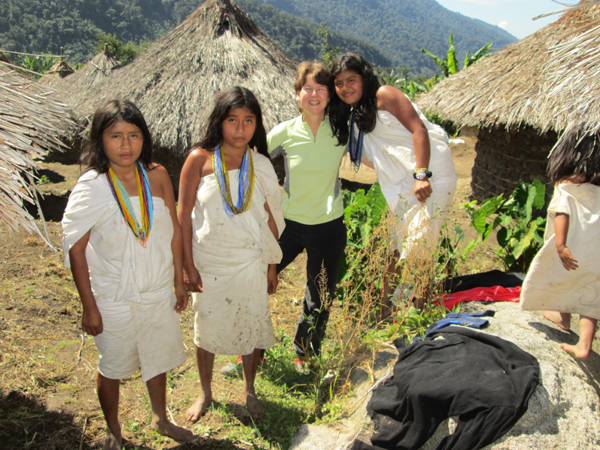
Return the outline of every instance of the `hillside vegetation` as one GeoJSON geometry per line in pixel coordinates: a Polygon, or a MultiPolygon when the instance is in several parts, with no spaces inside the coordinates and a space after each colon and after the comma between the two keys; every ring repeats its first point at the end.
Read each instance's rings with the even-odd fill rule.
{"type": "MultiPolygon", "coordinates": [[[[495,47],[504,45],[515,40],[512,36],[500,29],[448,11],[432,0],[407,1],[393,0],[370,0],[365,2],[341,0],[329,0],[322,2],[315,0],[267,0],[268,4],[255,0],[238,0],[238,4],[281,49],[296,60],[314,59],[320,57],[321,45],[317,32],[320,23],[325,21],[331,31],[331,43],[340,47],[341,51],[355,50],[363,54],[376,65],[385,67],[400,66],[409,68],[415,73],[434,73],[435,65],[419,50],[424,47],[438,55],[445,51],[448,34],[454,33],[456,47],[462,51],[481,47],[485,42],[494,41],[495,47]]],[[[122,41],[138,44],[145,41],[154,41],[180,23],[203,2],[198,0],[73,0],[3,0],[0,4],[0,49],[33,53],[58,54],[63,46],[71,64],[89,60],[96,52],[95,46],[98,33],[112,34],[122,41]]]]}
{"type": "Polygon", "coordinates": [[[495,50],[517,41],[515,37],[496,26],[449,11],[433,0],[326,0],[260,0],[292,14],[316,22],[326,22],[330,29],[341,31],[367,40],[378,46],[392,61],[394,66],[409,67],[415,74],[427,68],[426,73],[434,74],[437,66],[419,50],[425,48],[438,56],[446,53],[449,34],[454,34],[454,44],[458,50],[459,59],[463,59],[468,49],[475,51],[491,41],[495,50]]]}
{"type": "MultiPolygon", "coordinates": [[[[196,0],[117,0],[113,1],[99,0],[56,0],[52,2],[44,2],[40,0],[8,0],[0,3],[0,49],[32,53],[59,54],[62,46],[71,63],[85,62],[98,52],[95,48],[98,33],[115,35],[120,41],[138,44],[144,41],[153,41],[176,26],[204,2],[196,0]]],[[[268,5],[252,0],[239,0],[238,4],[283,51],[298,61],[318,58],[322,46],[317,35],[318,24],[299,18],[268,5]]],[[[362,53],[378,66],[391,66],[391,61],[376,46],[358,38],[332,31],[332,42],[344,51],[354,50],[362,53]]]]}

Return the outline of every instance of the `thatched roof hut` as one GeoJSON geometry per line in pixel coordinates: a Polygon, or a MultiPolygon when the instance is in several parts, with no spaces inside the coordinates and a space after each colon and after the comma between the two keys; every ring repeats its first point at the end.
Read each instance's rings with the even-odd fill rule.
{"type": "Polygon", "coordinates": [[[43,155],[51,149],[59,149],[62,145],[58,138],[60,131],[75,125],[70,108],[56,99],[45,86],[40,84],[13,65],[0,62],[0,224],[15,231],[19,225],[31,232],[39,231],[33,219],[24,208],[23,200],[39,205],[34,173],[36,166],[34,159],[43,155]]]}
{"type": "Polygon", "coordinates": [[[278,48],[239,7],[229,0],[208,0],[177,27],[157,41],[131,63],[115,71],[112,76],[88,89],[76,91],[64,100],[83,116],[89,116],[98,105],[112,98],[119,97],[131,100],[137,104],[143,112],[152,132],[158,160],[168,168],[176,178],[188,149],[203,136],[216,92],[238,84],[252,90],[261,103],[266,127],[271,127],[298,114],[293,85],[296,63],[278,48]]]}
{"type": "Polygon", "coordinates": [[[61,46],[61,56],[51,67],[47,72],[45,76],[48,79],[62,79],[74,73],[76,71],[65,61],[64,54],[64,50],[61,46]]]}
{"type": "Polygon", "coordinates": [[[561,133],[569,127],[592,129],[600,124],[600,95],[598,73],[598,21],[600,17],[600,6],[591,5],[568,12],[558,20],[519,42],[514,44],[441,82],[416,101],[422,109],[466,126],[479,128],[476,162],[473,171],[472,189],[475,198],[485,198],[502,192],[511,191],[520,180],[531,181],[535,178],[546,181],[547,156],[561,133]],[[595,39],[583,39],[586,33],[594,32],[595,39]]]}
{"type": "Polygon", "coordinates": [[[103,50],[77,71],[72,71],[68,76],[58,77],[45,74],[39,82],[65,92],[86,92],[94,85],[103,81],[114,73],[121,65],[110,53],[108,44],[105,44],[103,50]]]}

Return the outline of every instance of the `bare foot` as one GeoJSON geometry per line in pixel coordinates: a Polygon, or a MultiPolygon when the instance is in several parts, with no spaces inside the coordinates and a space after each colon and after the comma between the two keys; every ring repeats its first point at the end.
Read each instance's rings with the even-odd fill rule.
{"type": "Polygon", "coordinates": [[[566,331],[570,331],[570,321],[571,317],[570,314],[562,313],[554,311],[542,311],[542,316],[551,321],[566,331]]]}
{"type": "Polygon", "coordinates": [[[194,404],[190,406],[186,412],[185,416],[187,420],[193,422],[197,422],[204,414],[212,402],[212,395],[206,395],[202,392],[198,397],[194,404]]]}
{"type": "Polygon", "coordinates": [[[570,355],[577,359],[582,361],[586,361],[589,357],[590,353],[589,349],[582,348],[577,345],[560,344],[561,348],[570,355]]]}
{"type": "Polygon", "coordinates": [[[153,420],[152,429],[162,435],[170,437],[179,442],[185,443],[189,442],[195,438],[194,434],[190,431],[182,427],[180,427],[167,420],[162,420],[157,418],[153,420]]]}
{"type": "Polygon", "coordinates": [[[252,418],[256,419],[260,418],[267,408],[260,402],[254,392],[250,393],[251,392],[243,392],[243,396],[246,398],[245,404],[252,418]]]}
{"type": "Polygon", "coordinates": [[[120,426],[117,425],[116,427],[107,427],[105,441],[103,446],[103,450],[121,450],[122,446],[122,438],[121,433],[120,426]]]}

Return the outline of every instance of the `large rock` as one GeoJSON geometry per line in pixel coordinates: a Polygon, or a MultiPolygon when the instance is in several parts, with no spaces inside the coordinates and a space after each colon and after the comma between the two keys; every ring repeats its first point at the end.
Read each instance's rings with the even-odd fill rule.
{"type": "MultiPolygon", "coordinates": [[[[600,357],[594,352],[586,362],[577,361],[568,355],[559,347],[559,343],[565,342],[575,344],[579,336],[574,332],[565,332],[547,320],[538,312],[521,311],[517,303],[495,303],[468,303],[463,306],[464,311],[492,309],[497,313],[490,321],[490,325],[484,332],[495,335],[512,342],[538,359],[541,371],[541,381],[530,400],[528,410],[510,432],[484,450],[507,450],[534,449],[579,450],[600,448],[600,357]]],[[[360,410],[341,423],[317,426],[304,426],[292,443],[292,449],[347,449],[355,437],[368,441],[372,428],[363,405],[370,396],[363,394],[371,389],[370,381],[366,380],[356,388],[357,396],[351,408],[356,408],[356,402],[361,403],[360,410]],[[315,443],[328,444],[319,446],[315,443]]],[[[455,422],[451,419],[439,425],[435,434],[421,450],[433,450],[444,436],[454,430],[455,422]]],[[[375,376],[384,377],[389,373],[382,366],[375,376]]],[[[572,326],[576,331],[578,317],[574,316],[572,326]]],[[[599,345],[596,338],[595,348],[599,345]]]]}

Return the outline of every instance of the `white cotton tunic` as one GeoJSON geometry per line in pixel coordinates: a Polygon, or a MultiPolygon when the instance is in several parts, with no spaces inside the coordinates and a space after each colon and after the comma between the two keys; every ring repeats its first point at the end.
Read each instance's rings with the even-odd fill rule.
{"type": "Polygon", "coordinates": [[[406,257],[415,241],[430,237],[437,239],[442,224],[445,211],[451,202],[456,188],[457,176],[445,133],[440,127],[429,122],[416,105],[412,104],[428,131],[430,146],[430,159],[429,170],[434,174],[430,180],[433,194],[423,204],[418,201],[414,193],[414,181],[413,174],[417,164],[412,134],[392,113],[385,111],[379,111],[375,128],[372,132],[364,134],[363,147],[363,159],[376,170],[378,180],[389,207],[398,219],[393,235],[393,244],[395,249],[402,247],[402,258],[406,257]],[[403,242],[408,234],[409,240],[403,242]]]}
{"type": "MultiPolygon", "coordinates": [[[[202,177],[197,191],[196,202],[192,215],[193,238],[192,243],[194,262],[202,278],[203,292],[193,294],[193,305],[195,312],[195,345],[214,354],[247,355],[258,349],[271,348],[275,343],[273,329],[271,321],[267,288],[267,271],[269,263],[278,263],[282,256],[278,243],[268,227],[268,214],[263,205],[267,200],[281,234],[284,224],[280,190],[275,173],[269,160],[258,153],[253,153],[256,180],[251,205],[248,211],[238,215],[227,215],[214,174],[202,177]]],[[[232,200],[236,205],[238,193],[239,170],[230,170],[229,177],[232,200]]]]}
{"type": "Polygon", "coordinates": [[[600,242],[600,187],[588,183],[582,184],[563,184],[556,185],[553,197],[548,209],[548,218],[544,237],[545,243],[534,259],[523,284],[520,303],[523,310],[545,310],[579,314],[596,319],[600,319],[600,257],[598,251],[598,242],[600,242]],[[569,215],[569,225],[566,244],[572,255],[578,262],[578,269],[567,271],[563,266],[556,249],[554,220],[557,213],[563,213],[569,215]]]}
{"type": "MultiPolygon", "coordinates": [[[[86,252],[92,290],[103,321],[103,332],[94,338],[100,354],[98,370],[109,379],[119,379],[132,375],[140,366],[144,382],[183,364],[186,360],[178,314],[174,310],[176,299],[173,289],[174,277],[173,255],[171,248],[173,229],[172,219],[163,199],[153,196],[154,216],[151,231],[145,247],[137,241],[124,219],[114,198],[105,175],[99,175],[94,171],[89,171],[80,178],[71,195],[62,221],[64,261],[66,266],[70,267],[69,250],[91,229],[90,237],[86,252]]],[[[138,197],[129,197],[139,222],[140,209],[138,197]]]]}

